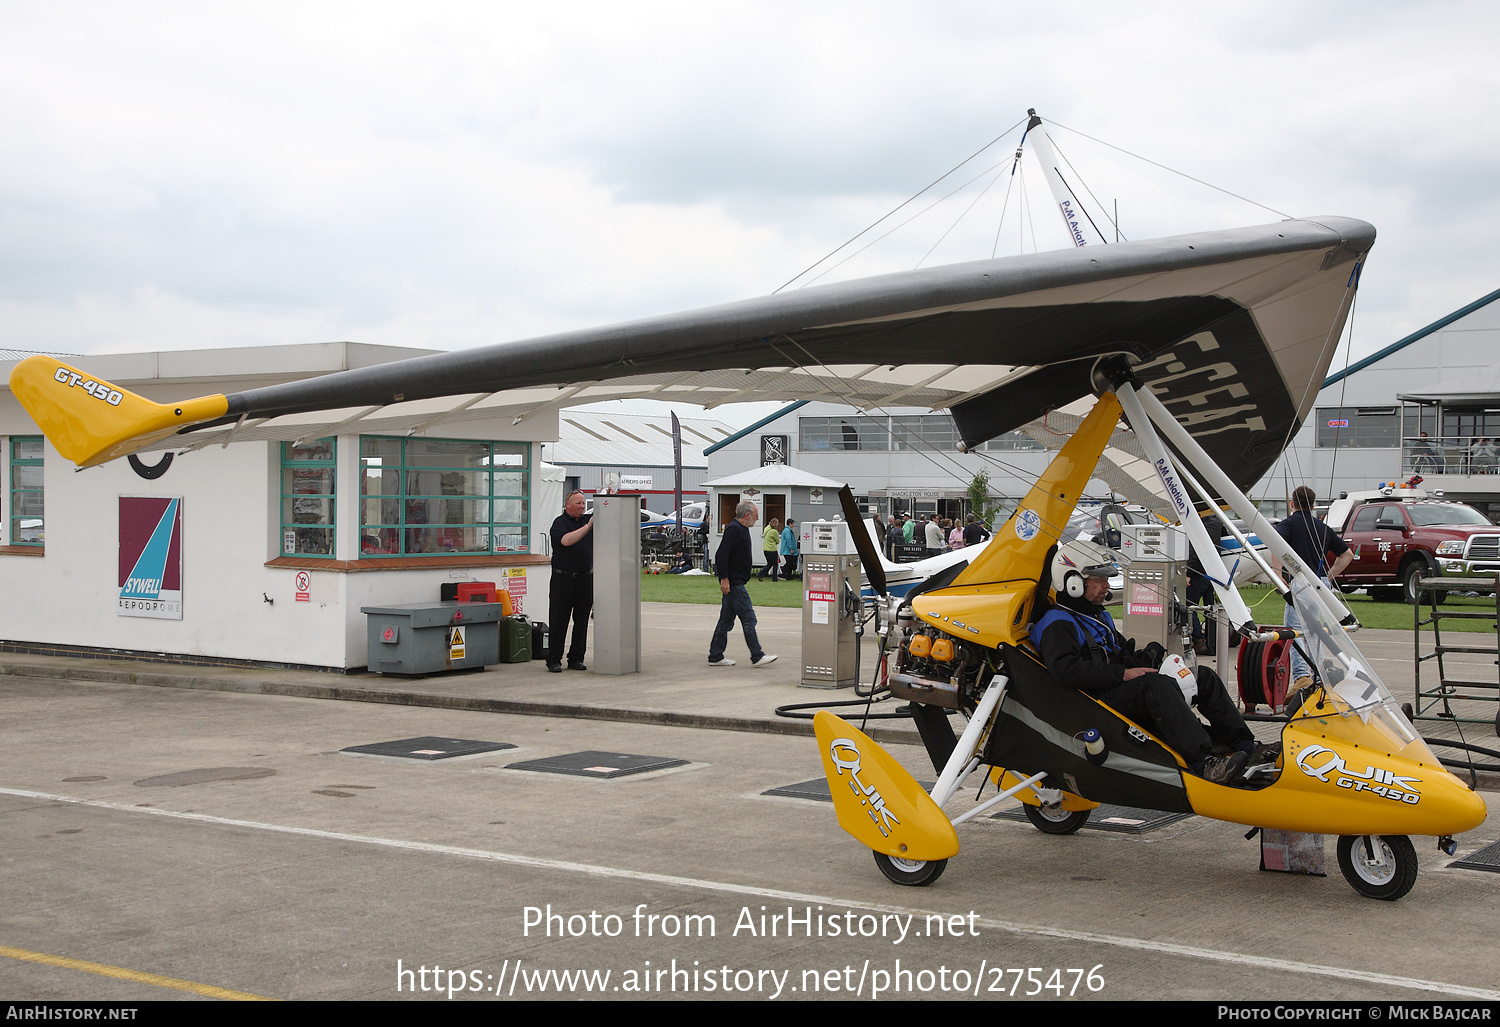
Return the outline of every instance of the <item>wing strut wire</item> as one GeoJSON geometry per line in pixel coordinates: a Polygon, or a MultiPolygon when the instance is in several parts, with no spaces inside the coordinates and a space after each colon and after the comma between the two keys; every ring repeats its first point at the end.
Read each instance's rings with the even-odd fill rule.
{"type": "Polygon", "coordinates": [[[861,231],[773,291],[773,295],[781,291],[844,248],[876,227],[978,156],[1009,135],[1026,122],[1027,118],[1023,118],[1009,128],[919,191],[861,231]]]}

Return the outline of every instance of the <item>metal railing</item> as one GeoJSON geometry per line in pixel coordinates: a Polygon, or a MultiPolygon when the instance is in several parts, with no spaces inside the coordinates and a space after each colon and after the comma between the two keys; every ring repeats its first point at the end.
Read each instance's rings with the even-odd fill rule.
{"type": "Polygon", "coordinates": [[[1402,440],[1402,474],[1446,475],[1494,475],[1500,472],[1500,439],[1472,436],[1444,436],[1435,438],[1406,438],[1402,440]]]}

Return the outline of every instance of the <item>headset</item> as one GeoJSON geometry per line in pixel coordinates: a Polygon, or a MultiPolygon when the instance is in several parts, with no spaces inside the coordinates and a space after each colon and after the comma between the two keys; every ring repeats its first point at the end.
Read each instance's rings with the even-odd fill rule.
{"type": "MultiPolygon", "coordinates": [[[[1083,598],[1087,579],[1093,577],[1108,578],[1121,573],[1117,555],[1111,550],[1083,539],[1077,539],[1060,547],[1052,561],[1051,574],[1053,587],[1058,595],[1076,599],[1083,598]]],[[[1113,600],[1113,594],[1109,593],[1104,598],[1105,604],[1113,600]]]]}

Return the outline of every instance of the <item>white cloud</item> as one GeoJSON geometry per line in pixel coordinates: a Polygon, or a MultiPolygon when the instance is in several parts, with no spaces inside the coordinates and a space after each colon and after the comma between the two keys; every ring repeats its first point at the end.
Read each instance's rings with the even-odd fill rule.
{"type": "MultiPolygon", "coordinates": [[[[92,5],[6,5],[0,41],[0,115],[8,158],[0,164],[0,345],[90,351],[349,339],[420,346],[466,347],[769,292],[1037,106],[1044,116],[1284,211],[1361,216],[1379,228],[1355,326],[1358,357],[1500,285],[1487,230],[1497,202],[1496,70],[1489,60],[1499,18],[1487,5],[1264,4],[1225,10],[1185,4],[947,5],[915,9],[903,4],[394,5],[257,5],[248,8],[116,3],[92,5]]],[[[1057,128],[1052,137],[1131,239],[1275,218],[1057,128]]],[[[830,279],[912,266],[953,223],[983,181],[835,271],[830,279]]],[[[1006,184],[1000,180],[927,262],[988,257],[1006,184]]],[[[998,252],[1031,245],[1012,201],[998,252]]],[[[1065,244],[1038,201],[1037,243],[1065,244]]],[[[1003,162],[1013,142],[985,156],[1003,162]]]]}

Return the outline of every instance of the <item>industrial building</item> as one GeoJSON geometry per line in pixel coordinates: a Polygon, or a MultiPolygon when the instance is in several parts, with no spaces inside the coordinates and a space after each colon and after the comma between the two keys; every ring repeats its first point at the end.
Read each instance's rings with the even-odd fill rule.
{"type": "MultiPolygon", "coordinates": [[[[591,494],[603,487],[606,473],[620,473],[623,489],[643,495],[643,509],[662,514],[675,510],[675,478],[671,415],[628,413],[616,410],[570,408],[561,412],[558,421],[559,440],[543,445],[544,460],[564,468],[565,487],[591,494]]],[[[684,501],[704,499],[708,465],[703,450],[735,433],[733,427],[714,419],[679,416],[684,501]]]]}
{"type": "MultiPolygon", "coordinates": [[[[960,452],[953,420],[947,412],[901,407],[863,410],[817,401],[797,401],[704,450],[713,479],[733,477],[760,466],[783,462],[821,477],[848,483],[860,504],[884,514],[899,513],[961,517],[969,512],[968,486],[978,471],[989,476],[989,494],[1001,507],[1025,494],[1067,434],[1049,435],[1045,425],[1037,433],[1012,432],[987,442],[971,453],[960,452]]],[[[1090,482],[1089,497],[1107,498],[1111,487],[1101,479],[1090,482]]]]}
{"type": "Polygon", "coordinates": [[[1422,487],[1471,504],[1494,520],[1500,516],[1500,459],[1500,311],[1500,290],[1496,290],[1358,361],[1333,371],[1323,382],[1312,411],[1277,464],[1252,492],[1269,514],[1285,515],[1288,492],[1300,484],[1310,484],[1324,501],[1347,492],[1373,489],[1380,483],[1423,476],[1422,487]]]}

